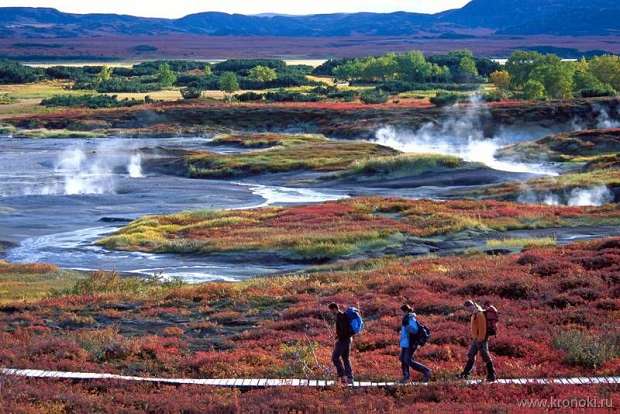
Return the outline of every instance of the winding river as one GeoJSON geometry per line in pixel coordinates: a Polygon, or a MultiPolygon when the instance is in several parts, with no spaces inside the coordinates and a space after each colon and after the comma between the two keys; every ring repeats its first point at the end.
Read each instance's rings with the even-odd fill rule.
{"type": "Polygon", "coordinates": [[[298,267],[274,267],[220,262],[214,259],[172,255],[158,255],[108,251],[93,245],[95,240],[125,224],[130,220],[148,214],[158,214],[205,208],[249,208],[259,206],[332,200],[347,196],[341,192],[300,189],[212,180],[196,180],[142,171],[140,160],[145,150],[162,147],[190,149],[203,148],[208,140],[202,138],[190,139],[131,139],[113,138],[88,140],[78,139],[47,139],[43,140],[2,138],[0,142],[0,241],[11,243],[4,257],[13,262],[50,262],[66,268],[89,270],[104,269],[130,273],[175,275],[189,281],[232,280],[257,275],[293,270],[298,267]]]}

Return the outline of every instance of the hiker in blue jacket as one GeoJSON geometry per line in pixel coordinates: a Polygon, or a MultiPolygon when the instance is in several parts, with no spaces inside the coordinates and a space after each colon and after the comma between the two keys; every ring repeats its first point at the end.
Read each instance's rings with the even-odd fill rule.
{"type": "Polygon", "coordinates": [[[415,361],[415,353],[419,346],[416,339],[418,333],[419,327],[416,317],[411,306],[405,304],[400,307],[404,314],[401,325],[400,334],[400,343],[401,351],[400,358],[403,376],[402,383],[407,383],[410,379],[410,367],[423,374],[422,382],[429,382],[431,375],[431,370],[424,365],[415,361]]]}
{"type": "Polygon", "coordinates": [[[353,376],[352,369],[349,358],[353,334],[351,330],[349,321],[345,313],[340,310],[338,304],[334,303],[330,303],[328,306],[329,310],[336,316],[336,340],[332,355],[332,361],[336,368],[339,381],[345,384],[353,384],[353,376]]]}

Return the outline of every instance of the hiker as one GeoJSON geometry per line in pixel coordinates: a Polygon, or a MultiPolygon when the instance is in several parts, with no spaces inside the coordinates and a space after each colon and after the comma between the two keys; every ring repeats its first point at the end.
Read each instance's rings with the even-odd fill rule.
{"type": "Polygon", "coordinates": [[[472,341],[467,355],[468,359],[463,371],[458,377],[465,379],[469,377],[474,366],[477,354],[480,353],[486,364],[487,378],[488,381],[496,381],[496,375],[493,363],[489,351],[488,341],[490,332],[488,332],[487,325],[487,317],[483,308],[479,305],[471,300],[467,300],[464,304],[465,309],[471,313],[471,329],[472,341]]]}
{"type": "Polygon", "coordinates": [[[419,340],[421,328],[411,306],[404,304],[400,307],[404,314],[401,325],[400,332],[400,343],[401,351],[400,358],[403,376],[401,383],[407,383],[410,379],[410,367],[419,372],[423,375],[422,382],[429,382],[431,375],[431,371],[429,368],[415,360],[415,352],[420,346],[419,340]]]}
{"type": "Polygon", "coordinates": [[[328,307],[331,312],[336,316],[336,340],[332,355],[332,361],[336,368],[339,381],[346,384],[353,384],[353,374],[349,358],[353,334],[349,320],[346,314],[340,310],[339,306],[335,303],[330,303],[328,307]]]}

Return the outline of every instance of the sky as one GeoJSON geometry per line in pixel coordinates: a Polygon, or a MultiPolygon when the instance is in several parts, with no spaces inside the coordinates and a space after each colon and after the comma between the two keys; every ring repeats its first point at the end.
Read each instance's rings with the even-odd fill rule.
{"type": "Polygon", "coordinates": [[[178,18],[188,14],[206,11],[221,11],[231,13],[251,14],[266,13],[297,14],[308,14],[346,12],[383,12],[404,11],[430,13],[461,7],[470,0],[316,0],[312,1],[296,0],[144,0],[140,1],[130,0],[23,0],[19,1],[0,0],[0,7],[12,6],[17,7],[53,7],[64,12],[79,13],[114,13],[150,17],[178,18]]]}

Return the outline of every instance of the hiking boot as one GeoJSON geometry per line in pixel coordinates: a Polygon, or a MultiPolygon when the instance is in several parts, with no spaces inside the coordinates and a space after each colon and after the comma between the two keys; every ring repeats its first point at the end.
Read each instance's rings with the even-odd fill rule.
{"type": "Polygon", "coordinates": [[[425,373],[421,382],[423,383],[427,383],[430,382],[431,377],[431,373],[430,371],[426,373],[425,373]]]}
{"type": "Polygon", "coordinates": [[[474,362],[473,360],[468,360],[468,361],[461,374],[458,375],[457,378],[462,379],[468,379],[473,368],[474,362]]]}
{"type": "Polygon", "coordinates": [[[349,377],[344,379],[344,383],[348,385],[353,385],[354,381],[353,377],[349,377]]]}
{"type": "Polygon", "coordinates": [[[496,381],[496,373],[492,362],[488,362],[486,365],[487,371],[487,381],[492,382],[496,381]]]}
{"type": "Polygon", "coordinates": [[[399,381],[401,385],[402,384],[406,384],[410,382],[410,378],[408,377],[404,377],[399,381]]]}

